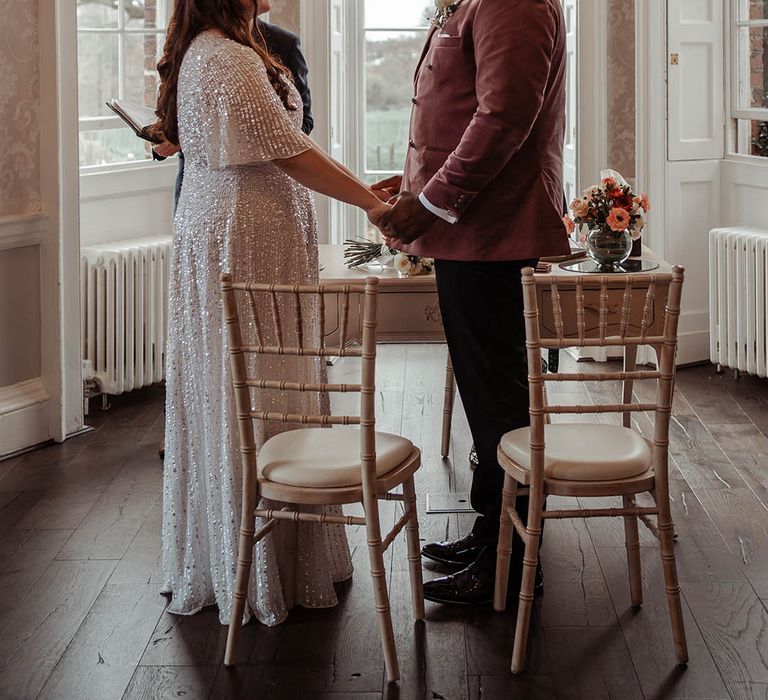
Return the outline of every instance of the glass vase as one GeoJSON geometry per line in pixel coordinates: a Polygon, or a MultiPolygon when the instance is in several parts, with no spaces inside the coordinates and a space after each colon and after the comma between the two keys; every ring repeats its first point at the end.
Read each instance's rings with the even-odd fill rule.
{"type": "Polygon", "coordinates": [[[599,267],[601,272],[622,272],[620,266],[630,255],[632,248],[632,239],[629,230],[615,232],[606,226],[592,228],[587,235],[585,246],[588,255],[599,267]]]}

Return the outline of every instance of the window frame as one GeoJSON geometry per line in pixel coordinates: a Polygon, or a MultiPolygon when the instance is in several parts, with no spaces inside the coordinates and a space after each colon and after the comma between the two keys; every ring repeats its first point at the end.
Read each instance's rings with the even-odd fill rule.
{"type": "Polygon", "coordinates": [[[749,81],[749,65],[745,72],[741,60],[741,31],[745,28],[759,27],[768,28],[768,18],[760,20],[740,19],[742,9],[749,0],[725,0],[727,4],[726,49],[726,74],[728,102],[727,108],[727,142],[726,155],[727,159],[751,162],[768,163],[767,156],[752,155],[748,132],[740,131],[738,121],[754,122],[768,122],[768,108],[745,108],[741,106],[741,88],[745,80],[749,81]]]}
{"type": "MultiPolygon", "coordinates": [[[[126,38],[131,35],[136,36],[156,35],[161,46],[164,43],[172,0],[158,0],[157,17],[156,26],[151,28],[126,28],[126,5],[129,0],[117,0],[117,22],[115,27],[82,27],[77,23],[76,30],[78,41],[81,35],[89,34],[96,35],[117,35],[118,47],[117,57],[118,71],[117,81],[118,85],[117,99],[124,99],[126,80],[126,38]]],[[[134,170],[157,165],[152,159],[146,158],[141,160],[125,161],[95,165],[79,165],[80,175],[89,175],[127,170],[134,170]]],[[[84,131],[98,131],[115,129],[125,126],[120,118],[113,115],[91,116],[83,117],[79,115],[79,103],[78,105],[78,135],[84,131]]],[[[78,82],[80,77],[78,68],[78,82]]]]}
{"type": "Polygon", "coordinates": [[[360,56],[363,68],[360,72],[360,83],[358,87],[359,115],[359,123],[361,127],[360,160],[358,167],[358,174],[365,182],[370,177],[375,177],[380,180],[396,175],[402,174],[402,170],[390,170],[386,169],[378,170],[368,169],[367,153],[368,149],[367,117],[368,111],[366,75],[366,54],[367,34],[372,33],[423,33],[428,34],[430,27],[429,21],[422,26],[416,27],[399,27],[395,26],[379,27],[369,27],[366,22],[365,11],[365,0],[358,0],[360,8],[358,13],[359,23],[357,30],[359,34],[360,56]]]}

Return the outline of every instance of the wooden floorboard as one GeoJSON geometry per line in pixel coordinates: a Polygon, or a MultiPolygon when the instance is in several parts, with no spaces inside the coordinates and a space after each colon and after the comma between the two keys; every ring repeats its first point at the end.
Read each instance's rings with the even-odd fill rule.
{"type": "MultiPolygon", "coordinates": [[[[645,602],[639,611],[629,605],[622,520],[548,521],[541,556],[545,573],[545,597],[535,602],[527,671],[519,677],[509,674],[516,610],[515,596],[501,615],[489,609],[454,609],[428,603],[425,623],[413,623],[405,544],[399,537],[388,554],[390,596],[402,676],[400,684],[386,684],[368,570],[365,530],[349,529],[356,573],[352,581],[338,585],[339,606],[324,610],[293,610],[284,624],[271,628],[252,622],[244,630],[239,667],[222,667],[226,631],[212,607],[190,618],[167,615],[160,562],[162,464],[156,457],[163,430],[163,391],[157,387],[113,399],[106,413],[92,403],[92,433],[0,463],[0,698],[305,698],[348,699],[641,698],[680,699],[768,698],[768,382],[698,367],[679,371],[671,430],[670,491],[677,535],[676,553],[691,660],[686,670],[676,666],[656,540],[645,530],[641,536],[645,602]]],[[[449,459],[439,456],[445,350],[443,346],[385,345],[379,349],[378,429],[407,435],[422,451],[424,465],[416,477],[421,541],[453,538],[471,527],[473,516],[426,514],[426,493],[468,492],[473,474],[467,461],[472,439],[457,399],[449,459]]],[[[552,389],[557,402],[597,401],[616,389],[590,384],[552,389]]],[[[329,370],[334,381],[351,380],[358,362],[347,357],[329,370]]],[[[382,508],[385,526],[397,517],[394,503],[382,508]]],[[[443,575],[446,570],[426,564],[424,579],[443,575]]],[[[639,415],[636,426],[650,436],[652,421],[639,415]]],[[[549,507],[575,507],[574,499],[553,499],[549,507]]],[[[648,399],[647,388],[637,386],[637,397],[648,399]]]]}

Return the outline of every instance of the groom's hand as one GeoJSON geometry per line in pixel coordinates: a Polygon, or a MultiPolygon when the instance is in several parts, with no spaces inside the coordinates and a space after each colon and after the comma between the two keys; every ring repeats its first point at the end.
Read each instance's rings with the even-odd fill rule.
{"type": "Polygon", "coordinates": [[[430,229],[438,217],[425,208],[416,196],[408,192],[402,192],[391,210],[381,218],[381,227],[386,236],[405,244],[409,244],[419,238],[430,229]]]}
{"type": "Polygon", "coordinates": [[[397,195],[400,191],[402,184],[403,177],[400,175],[396,175],[376,183],[371,186],[371,188],[376,196],[383,201],[387,202],[393,197],[397,195]]]}

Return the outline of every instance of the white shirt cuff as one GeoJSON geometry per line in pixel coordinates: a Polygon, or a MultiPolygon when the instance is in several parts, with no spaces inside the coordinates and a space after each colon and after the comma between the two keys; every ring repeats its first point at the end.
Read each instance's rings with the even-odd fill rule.
{"type": "Polygon", "coordinates": [[[458,217],[448,210],[440,208],[432,204],[426,197],[422,191],[418,198],[422,205],[429,211],[450,224],[454,224],[458,221],[458,217]]]}

